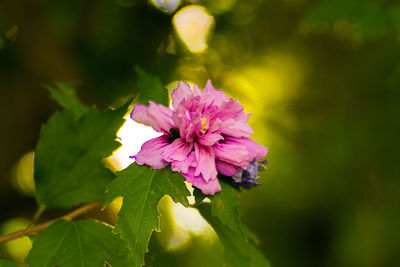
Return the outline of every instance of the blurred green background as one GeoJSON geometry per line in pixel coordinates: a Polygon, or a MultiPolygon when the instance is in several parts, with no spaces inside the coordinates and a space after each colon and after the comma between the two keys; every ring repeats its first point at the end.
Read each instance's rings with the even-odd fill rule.
{"type": "MultiPolygon", "coordinates": [[[[249,123],[256,130],[253,138],[269,148],[267,171],[263,172],[259,180],[263,186],[242,193],[240,212],[243,221],[258,235],[260,249],[275,267],[308,266],[400,266],[400,172],[398,132],[400,121],[400,2],[393,0],[200,0],[196,1],[160,0],[149,1],[141,0],[0,0],[0,180],[0,230],[2,234],[27,226],[36,209],[31,180],[33,153],[41,127],[58,107],[41,84],[56,81],[71,81],[77,86],[79,95],[85,103],[103,108],[118,102],[121,97],[139,93],[135,69],[139,68],[160,78],[164,86],[178,80],[192,81],[203,87],[207,79],[211,79],[215,87],[238,99],[252,115],[249,123]]],[[[185,232],[186,242],[173,248],[168,245],[178,231],[171,222],[174,214],[166,212],[163,217],[164,232],[153,235],[146,259],[148,266],[222,266],[221,247],[213,234],[185,232]]],[[[27,239],[0,245],[0,257],[8,257],[21,261],[30,245],[27,239]]],[[[115,212],[95,214],[110,222],[115,221],[115,212]]],[[[44,213],[42,221],[64,213],[56,210],[44,213]]]]}

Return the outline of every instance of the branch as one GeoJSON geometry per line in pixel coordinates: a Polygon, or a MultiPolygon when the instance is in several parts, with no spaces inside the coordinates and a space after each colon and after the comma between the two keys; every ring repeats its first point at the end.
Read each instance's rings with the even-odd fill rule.
{"type": "Polygon", "coordinates": [[[39,232],[43,230],[53,223],[61,219],[68,220],[72,220],[77,217],[84,214],[93,209],[102,205],[102,201],[97,201],[99,202],[90,203],[83,206],[63,216],[32,227],[30,227],[26,229],[17,231],[0,237],[0,244],[3,243],[16,239],[34,232],[39,232]]]}

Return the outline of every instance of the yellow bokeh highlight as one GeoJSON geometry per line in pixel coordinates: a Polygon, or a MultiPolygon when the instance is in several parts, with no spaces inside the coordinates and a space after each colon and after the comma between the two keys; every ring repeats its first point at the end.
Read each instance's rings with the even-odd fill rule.
{"type": "MultiPolygon", "coordinates": [[[[32,244],[31,240],[27,236],[23,236],[23,237],[13,240],[3,244],[7,253],[11,256],[12,259],[18,262],[23,262],[24,258],[26,257],[28,253],[31,248],[32,244]]],[[[27,228],[31,222],[29,220],[22,218],[14,218],[7,221],[1,226],[1,234],[4,235],[20,230],[27,228]]]]}
{"type": "Polygon", "coordinates": [[[176,31],[182,40],[191,52],[195,53],[199,53],[204,51],[207,47],[207,39],[214,24],[214,17],[210,15],[205,7],[197,5],[190,5],[181,9],[174,15],[173,20],[173,24],[176,31]]]}
{"type": "Polygon", "coordinates": [[[34,151],[30,151],[21,157],[17,164],[16,163],[14,175],[12,182],[14,187],[21,193],[25,195],[33,196],[35,192],[34,175],[34,158],[35,154],[34,151]]]}
{"type": "Polygon", "coordinates": [[[103,163],[113,171],[119,171],[127,167],[136,160],[131,157],[137,154],[140,150],[143,143],[147,141],[156,137],[160,136],[162,134],[155,131],[150,127],[136,122],[131,119],[130,116],[131,110],[124,117],[125,121],[118,131],[117,133],[118,141],[122,144],[118,149],[114,151],[112,155],[104,160],[103,159],[103,163]]]}
{"type": "Polygon", "coordinates": [[[255,131],[255,140],[269,140],[268,131],[264,125],[263,120],[271,118],[279,119],[280,123],[286,127],[291,128],[296,127],[295,122],[283,107],[287,103],[297,96],[304,77],[304,67],[297,58],[290,54],[278,53],[272,53],[260,59],[257,64],[246,65],[233,72],[224,74],[223,83],[240,101],[245,108],[245,112],[251,112],[249,123],[255,131]]]}
{"type": "Polygon", "coordinates": [[[210,225],[204,220],[200,214],[197,209],[189,208],[184,207],[181,203],[175,203],[170,197],[162,199],[164,200],[163,207],[165,208],[169,215],[170,220],[169,221],[172,232],[167,241],[166,248],[168,250],[173,250],[178,249],[185,246],[190,243],[193,236],[209,239],[215,239],[216,235],[214,231],[210,225]]]}

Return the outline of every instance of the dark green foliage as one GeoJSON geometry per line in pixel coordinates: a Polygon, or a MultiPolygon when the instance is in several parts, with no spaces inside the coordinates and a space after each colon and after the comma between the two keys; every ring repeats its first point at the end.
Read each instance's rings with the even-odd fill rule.
{"type": "Polygon", "coordinates": [[[182,203],[184,206],[188,206],[188,202],[187,198],[190,194],[185,185],[183,176],[176,172],[172,172],[169,167],[159,170],[152,169],[147,166],[140,166],[135,163],[124,170],[118,173],[116,178],[108,187],[105,198],[105,205],[109,204],[112,200],[119,196],[124,197],[122,207],[119,213],[119,219],[114,232],[120,233],[122,238],[126,241],[131,253],[131,257],[133,258],[134,266],[142,266],[144,263],[144,255],[148,250],[148,243],[153,230],[160,231],[159,222],[159,215],[157,207],[158,203],[163,196],[167,194],[172,197],[174,201],[182,203]]]}
{"type": "Polygon", "coordinates": [[[123,123],[123,117],[127,109],[126,105],[116,110],[107,110],[99,113],[95,108],[91,108],[85,115],[76,120],[77,114],[81,113],[84,108],[78,104],[71,105],[73,97],[67,96],[63,99],[60,94],[55,94],[58,101],[68,109],[60,113],[55,113],[41,130],[40,139],[36,149],[35,161],[34,166],[35,170],[34,174],[37,192],[36,197],[38,204],[50,207],[69,207],[84,202],[96,201],[102,198],[106,186],[115,176],[101,165],[101,160],[111,154],[120,144],[114,140],[117,131],[123,123]]]}
{"type": "Polygon", "coordinates": [[[23,265],[7,259],[0,259],[0,267],[22,267],[23,265]]]}
{"type": "Polygon", "coordinates": [[[55,82],[56,88],[46,85],[45,86],[50,92],[52,98],[60,104],[63,108],[72,112],[75,114],[76,118],[79,118],[90,110],[87,106],[83,105],[76,94],[75,90],[71,83],[65,83],[55,82]]]}
{"type": "Polygon", "coordinates": [[[267,262],[263,256],[251,242],[255,243],[259,242],[257,238],[246,226],[242,224],[239,218],[239,214],[237,209],[239,204],[239,189],[235,187],[224,177],[220,177],[221,191],[211,196],[207,196],[201,193],[199,189],[195,188],[193,193],[195,197],[196,206],[204,217],[214,229],[220,238],[225,248],[226,260],[229,266],[268,266],[267,262]],[[206,197],[210,198],[210,203],[201,202],[206,197]]]}
{"type": "Polygon", "coordinates": [[[398,26],[398,17],[396,13],[397,6],[389,4],[384,1],[366,0],[368,1],[360,0],[349,1],[345,0],[323,0],[312,7],[305,18],[305,22],[310,28],[319,27],[325,27],[341,21],[347,21],[354,24],[354,33],[358,34],[363,38],[372,38],[390,33],[395,33],[400,34],[398,26]]]}
{"type": "Polygon", "coordinates": [[[112,232],[112,228],[102,223],[92,220],[70,221],[60,220],[48,227],[34,242],[31,250],[25,261],[32,267],[52,267],[56,265],[59,267],[99,267],[104,266],[105,261],[113,267],[125,267],[131,265],[127,247],[124,241],[117,235],[112,232]]]}
{"type": "Polygon", "coordinates": [[[227,227],[233,231],[240,234],[244,234],[244,229],[242,229],[242,224],[239,219],[239,215],[237,210],[239,203],[239,189],[230,184],[224,177],[220,177],[219,180],[221,187],[221,191],[211,196],[207,196],[201,193],[201,189],[195,188],[193,193],[197,205],[201,204],[202,200],[207,197],[210,199],[211,203],[210,203],[212,215],[216,217],[227,227]]]}
{"type": "Polygon", "coordinates": [[[211,201],[211,207],[212,215],[218,218],[225,226],[239,234],[243,234],[241,227],[241,223],[239,219],[239,215],[237,209],[239,205],[239,190],[231,185],[229,182],[224,179],[219,179],[221,186],[221,192],[219,192],[214,195],[209,197],[211,201]]]}
{"type": "Polygon", "coordinates": [[[207,203],[203,203],[198,206],[198,208],[201,214],[213,228],[217,234],[224,247],[226,261],[228,266],[237,267],[247,266],[256,267],[266,267],[270,266],[266,259],[264,257],[257,249],[254,245],[244,238],[242,234],[236,232],[231,230],[230,228],[226,227],[227,222],[222,222],[218,216],[213,215],[212,207],[213,206],[207,203]]]}
{"type": "Polygon", "coordinates": [[[169,106],[169,102],[168,89],[164,88],[159,78],[148,73],[138,68],[136,71],[138,77],[138,81],[139,95],[136,102],[147,105],[149,100],[153,101],[157,103],[165,106],[169,106]]]}

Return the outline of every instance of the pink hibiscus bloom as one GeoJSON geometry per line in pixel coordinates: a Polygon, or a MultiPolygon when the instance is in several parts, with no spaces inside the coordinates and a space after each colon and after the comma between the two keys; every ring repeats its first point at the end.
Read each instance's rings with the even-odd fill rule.
{"type": "Polygon", "coordinates": [[[149,107],[135,103],[131,116],[133,120],[151,127],[158,132],[163,133],[160,137],[152,139],[144,143],[139,153],[135,156],[137,164],[141,165],[146,164],[155,169],[159,169],[171,165],[173,171],[178,171],[186,178],[188,182],[201,189],[204,194],[212,195],[221,190],[217,175],[219,173],[226,176],[232,176],[240,174],[255,162],[262,159],[266,156],[268,149],[248,138],[254,132],[247,123],[250,113],[244,113],[244,108],[236,100],[229,98],[221,91],[214,89],[209,80],[204,90],[200,90],[195,84],[192,91],[189,85],[179,81],[178,87],[172,92],[172,102],[173,110],[162,105],[149,101],[149,107]]]}

